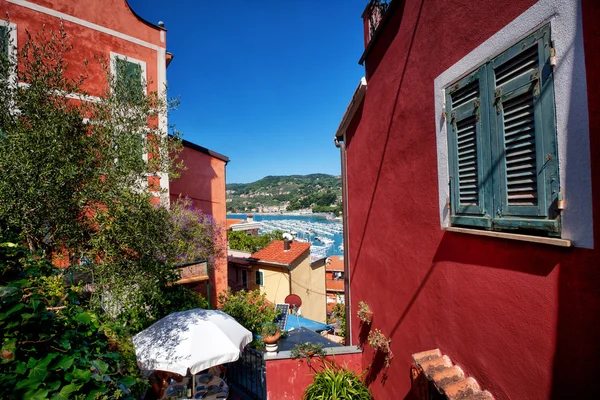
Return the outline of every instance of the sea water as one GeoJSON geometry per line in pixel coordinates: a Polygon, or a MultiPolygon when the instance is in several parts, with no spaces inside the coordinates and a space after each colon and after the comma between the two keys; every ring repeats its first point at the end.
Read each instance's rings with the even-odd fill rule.
{"type": "MultiPolygon", "coordinates": [[[[316,222],[326,224],[336,224],[341,226],[340,222],[327,220],[324,216],[311,214],[307,215],[299,215],[295,214],[291,215],[287,214],[253,214],[254,221],[258,222],[272,220],[298,220],[308,222],[316,222]]],[[[343,235],[335,232],[333,236],[320,234],[315,232],[310,238],[313,245],[318,246],[323,246],[323,244],[315,240],[315,236],[319,236],[334,240],[333,245],[327,249],[326,256],[335,255],[341,255],[344,253],[340,248],[343,242],[343,235]]],[[[239,214],[227,214],[227,219],[241,219],[245,220],[247,214],[243,213],[239,214]]]]}

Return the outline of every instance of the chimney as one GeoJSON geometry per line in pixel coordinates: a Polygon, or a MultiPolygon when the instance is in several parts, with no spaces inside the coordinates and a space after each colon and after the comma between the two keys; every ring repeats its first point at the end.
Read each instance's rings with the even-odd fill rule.
{"type": "Polygon", "coordinates": [[[246,219],[247,217],[247,223],[251,223],[254,222],[253,217],[253,215],[251,214],[247,214],[246,219]]]}
{"type": "Polygon", "coordinates": [[[289,251],[290,249],[290,245],[291,241],[289,239],[285,238],[284,239],[284,251],[289,251]]]}

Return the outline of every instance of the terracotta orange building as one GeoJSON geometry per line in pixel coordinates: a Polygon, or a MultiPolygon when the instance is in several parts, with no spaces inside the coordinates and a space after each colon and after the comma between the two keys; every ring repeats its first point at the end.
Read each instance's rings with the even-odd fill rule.
{"type": "Polygon", "coordinates": [[[172,180],[169,184],[170,200],[174,203],[180,196],[190,198],[193,202],[193,207],[199,209],[204,213],[211,215],[221,228],[221,245],[224,250],[222,255],[216,258],[214,267],[209,271],[208,276],[200,273],[195,281],[190,281],[201,293],[208,295],[207,288],[209,288],[211,306],[216,305],[215,300],[220,292],[225,291],[228,285],[227,278],[227,256],[225,251],[226,235],[226,205],[225,182],[226,166],[229,161],[228,157],[188,141],[182,140],[183,150],[179,155],[186,168],[178,179],[172,180]],[[207,276],[209,287],[206,283],[207,276]]]}
{"type": "MultiPolygon", "coordinates": [[[[8,16],[8,21],[4,20],[0,21],[0,29],[8,29],[12,44],[5,51],[14,52],[14,48],[21,50],[26,41],[26,30],[34,36],[44,25],[46,30],[59,31],[61,22],[74,48],[64,56],[69,65],[68,74],[74,77],[84,74],[88,76],[81,89],[87,91],[87,96],[81,96],[74,92],[66,95],[73,98],[93,101],[103,94],[107,86],[106,75],[102,65],[94,59],[100,57],[108,62],[112,73],[117,75],[126,70],[147,84],[147,91],[163,92],[166,87],[166,68],[173,56],[166,51],[166,29],[142,19],[129,6],[126,0],[84,1],[62,0],[1,0],[0,5],[0,14],[8,16]],[[89,60],[86,66],[83,60],[89,60]]],[[[149,177],[149,184],[159,184],[164,189],[168,189],[168,176],[149,177]]],[[[167,116],[159,119],[159,128],[167,133],[167,116]]]]}
{"type": "Polygon", "coordinates": [[[332,312],[335,305],[341,302],[343,305],[344,301],[345,286],[344,283],[344,263],[343,256],[331,256],[327,258],[325,269],[326,288],[327,298],[327,312],[328,314],[332,312]]]}

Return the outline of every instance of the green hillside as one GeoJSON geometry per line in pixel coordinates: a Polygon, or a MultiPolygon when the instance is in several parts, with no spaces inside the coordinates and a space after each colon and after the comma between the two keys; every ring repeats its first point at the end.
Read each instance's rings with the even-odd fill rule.
{"type": "Polygon", "coordinates": [[[227,194],[227,211],[232,212],[263,211],[275,211],[283,209],[290,211],[305,209],[312,209],[316,212],[321,211],[334,211],[339,208],[341,201],[341,177],[324,174],[312,174],[308,175],[268,176],[254,182],[245,184],[237,183],[226,184],[227,194]]]}

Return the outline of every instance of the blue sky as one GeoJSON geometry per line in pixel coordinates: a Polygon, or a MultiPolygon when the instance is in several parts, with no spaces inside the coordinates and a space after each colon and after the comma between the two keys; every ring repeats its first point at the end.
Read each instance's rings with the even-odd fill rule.
{"type": "Polygon", "coordinates": [[[170,96],[180,96],[181,106],[170,115],[169,123],[174,123],[185,139],[228,156],[231,160],[227,168],[227,183],[251,182],[268,175],[321,173],[340,174],[339,150],[333,145],[333,136],[364,70],[357,62],[363,51],[362,23],[361,14],[368,0],[233,0],[225,1],[191,0],[168,1],[160,0],[129,0],[130,5],[140,16],[154,23],[164,21],[167,31],[167,49],[176,56],[167,71],[170,96]]]}

